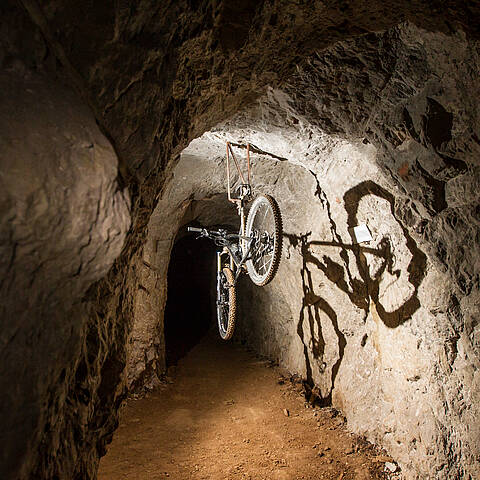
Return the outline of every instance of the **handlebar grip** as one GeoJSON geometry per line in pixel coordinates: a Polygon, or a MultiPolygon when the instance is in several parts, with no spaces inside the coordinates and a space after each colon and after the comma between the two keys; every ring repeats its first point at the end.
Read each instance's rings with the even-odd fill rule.
{"type": "Polygon", "coordinates": [[[202,228],[192,227],[187,227],[187,231],[192,232],[197,232],[201,233],[203,230],[202,228]]]}

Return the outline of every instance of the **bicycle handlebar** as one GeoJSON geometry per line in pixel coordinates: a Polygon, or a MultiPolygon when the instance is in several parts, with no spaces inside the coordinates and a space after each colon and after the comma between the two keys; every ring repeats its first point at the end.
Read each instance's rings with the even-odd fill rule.
{"type": "Polygon", "coordinates": [[[187,231],[200,233],[200,237],[204,237],[214,239],[222,239],[235,238],[239,238],[238,234],[228,232],[225,230],[219,229],[221,230],[210,230],[206,228],[191,227],[187,227],[187,231]]]}
{"type": "Polygon", "coordinates": [[[217,236],[223,236],[227,233],[226,231],[218,230],[210,230],[206,228],[191,227],[187,227],[187,231],[200,233],[204,236],[208,236],[212,235],[217,236]]]}

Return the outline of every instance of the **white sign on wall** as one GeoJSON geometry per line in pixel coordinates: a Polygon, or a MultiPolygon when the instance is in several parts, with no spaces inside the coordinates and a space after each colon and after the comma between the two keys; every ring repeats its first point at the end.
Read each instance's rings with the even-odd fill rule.
{"type": "Polygon", "coordinates": [[[364,242],[368,242],[372,240],[372,236],[366,224],[361,224],[359,225],[349,229],[349,232],[352,237],[354,243],[356,244],[364,242]]]}

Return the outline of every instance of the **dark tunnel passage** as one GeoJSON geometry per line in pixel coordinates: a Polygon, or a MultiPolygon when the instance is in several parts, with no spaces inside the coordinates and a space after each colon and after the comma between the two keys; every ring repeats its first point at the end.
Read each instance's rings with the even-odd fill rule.
{"type": "Polygon", "coordinates": [[[128,440],[128,456],[117,449],[116,470],[100,480],[143,478],[181,480],[260,478],[402,479],[477,479],[480,468],[480,203],[480,81],[480,2],[415,2],[348,0],[344,2],[218,1],[139,2],[134,8],[125,8],[125,2],[97,2],[10,0],[0,3],[0,333],[0,479],[96,480],[99,461],[117,434],[117,446],[128,440]],[[274,280],[263,288],[242,274],[236,291],[235,328],[231,343],[218,338],[215,296],[215,245],[186,232],[182,224],[240,227],[235,205],[227,200],[227,185],[251,183],[252,193],[272,196],[279,205],[284,231],[280,264],[274,280]],[[319,403],[332,424],[379,445],[395,469],[392,476],[370,456],[379,477],[363,470],[364,459],[358,459],[359,473],[350,461],[364,444],[324,442],[319,403]],[[229,143],[238,159],[242,176],[226,156],[229,143]],[[170,409],[152,403],[165,394],[170,409]],[[137,427],[149,435],[139,442],[137,427]]]}
{"type": "Polygon", "coordinates": [[[210,328],[215,317],[215,256],[216,248],[209,239],[197,239],[195,235],[190,234],[176,241],[172,250],[168,271],[168,292],[164,318],[165,326],[166,361],[167,367],[177,364],[178,360],[184,356],[203,338],[210,328]]]}

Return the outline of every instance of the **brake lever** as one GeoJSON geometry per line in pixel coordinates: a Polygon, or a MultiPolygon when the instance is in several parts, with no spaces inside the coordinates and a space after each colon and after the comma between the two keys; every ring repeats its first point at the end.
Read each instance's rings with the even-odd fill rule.
{"type": "Polygon", "coordinates": [[[199,235],[196,237],[196,241],[197,240],[204,237],[207,238],[209,237],[208,232],[206,228],[203,228],[199,235]]]}

